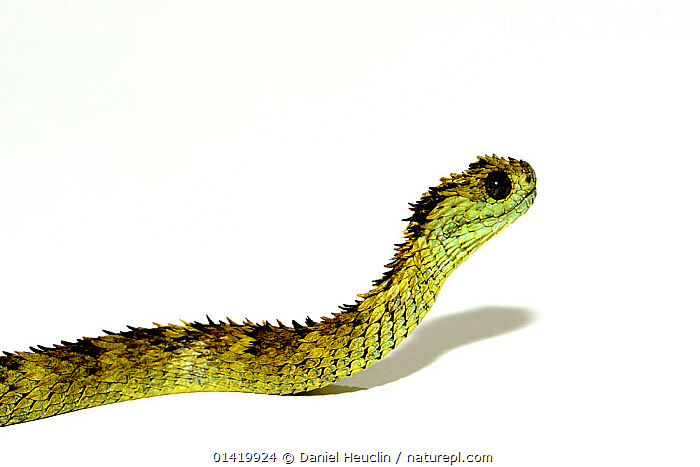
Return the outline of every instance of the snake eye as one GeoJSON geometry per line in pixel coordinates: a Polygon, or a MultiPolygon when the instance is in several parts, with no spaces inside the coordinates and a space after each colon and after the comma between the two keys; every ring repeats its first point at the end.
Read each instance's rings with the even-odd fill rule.
{"type": "Polygon", "coordinates": [[[498,200],[504,199],[510,194],[512,186],[510,179],[507,174],[501,171],[493,171],[485,179],[485,188],[488,195],[492,198],[498,200]]]}
{"type": "Polygon", "coordinates": [[[531,180],[531,176],[529,173],[526,177],[526,183],[529,184],[530,184],[532,179],[531,180]]]}

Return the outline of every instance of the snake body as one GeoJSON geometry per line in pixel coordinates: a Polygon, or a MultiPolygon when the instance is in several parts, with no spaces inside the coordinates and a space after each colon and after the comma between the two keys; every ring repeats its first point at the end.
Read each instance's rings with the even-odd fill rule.
{"type": "Polygon", "coordinates": [[[432,306],[442,285],[451,272],[485,242],[528,210],[536,196],[536,176],[528,162],[494,156],[481,157],[464,172],[453,174],[428,191],[414,204],[404,233],[405,242],[398,247],[382,278],[374,282],[373,288],[353,304],[341,306],[341,312],[315,322],[307,318],[304,326],[292,320],[292,325],[245,322],[196,322],[147,328],[129,327],[128,331],[62,343],[53,347],[31,348],[32,352],[5,353],[0,359],[0,426],[34,420],[89,407],[158,395],[202,391],[236,391],[275,394],[299,393],[322,387],[354,374],[384,357],[411,333],[432,306]]]}

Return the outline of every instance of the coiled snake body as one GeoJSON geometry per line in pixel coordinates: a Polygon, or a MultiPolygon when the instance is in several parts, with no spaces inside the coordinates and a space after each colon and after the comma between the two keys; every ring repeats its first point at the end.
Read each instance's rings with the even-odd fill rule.
{"type": "Polygon", "coordinates": [[[341,312],[317,322],[307,319],[305,326],[293,321],[291,326],[253,323],[213,322],[138,328],[94,338],[85,338],[48,348],[40,346],[32,352],[5,353],[0,359],[0,427],[99,405],[166,394],[202,391],[237,391],[274,394],[293,394],[323,387],[362,370],[385,356],[410,334],[428,312],[448,275],[481,245],[526,212],[536,198],[535,173],[527,162],[493,156],[482,156],[465,171],[443,179],[411,206],[412,213],[404,233],[406,242],[397,246],[395,256],[382,278],[374,282],[374,287],[353,305],[344,305],[341,312]]]}

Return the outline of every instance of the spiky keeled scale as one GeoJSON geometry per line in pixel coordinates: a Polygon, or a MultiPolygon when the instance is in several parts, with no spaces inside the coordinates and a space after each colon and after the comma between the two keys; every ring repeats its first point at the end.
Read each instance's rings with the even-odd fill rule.
{"type": "Polygon", "coordinates": [[[397,246],[396,254],[383,277],[354,304],[341,307],[343,312],[315,323],[308,318],[305,327],[294,321],[292,326],[228,322],[189,323],[142,328],[107,335],[29,352],[19,352],[0,357],[0,426],[33,420],[98,405],[166,394],[202,391],[237,391],[276,394],[298,393],[326,386],[361,370],[385,356],[410,334],[432,306],[442,285],[451,272],[482,244],[527,211],[535,196],[535,174],[526,162],[494,157],[480,157],[467,171],[444,178],[411,207],[413,214],[405,231],[405,243],[397,246]],[[505,199],[495,200],[489,196],[483,179],[493,171],[505,172],[513,188],[505,199]]]}

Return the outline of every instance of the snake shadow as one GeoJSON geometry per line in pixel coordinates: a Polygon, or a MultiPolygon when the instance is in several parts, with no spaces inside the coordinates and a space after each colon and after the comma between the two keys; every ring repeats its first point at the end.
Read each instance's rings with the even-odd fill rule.
{"type": "Polygon", "coordinates": [[[368,389],[391,383],[417,372],[426,367],[448,352],[475,342],[491,338],[521,329],[535,322],[535,312],[528,308],[501,306],[493,305],[460,312],[434,319],[427,319],[395,350],[386,357],[364,370],[333,385],[299,394],[299,396],[313,396],[345,393],[368,389]]]}

